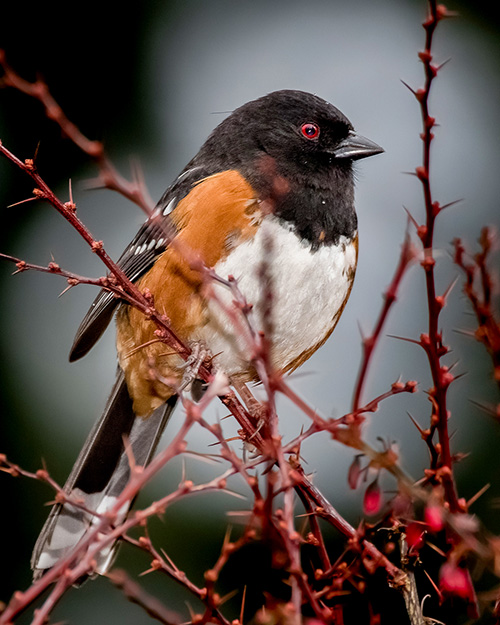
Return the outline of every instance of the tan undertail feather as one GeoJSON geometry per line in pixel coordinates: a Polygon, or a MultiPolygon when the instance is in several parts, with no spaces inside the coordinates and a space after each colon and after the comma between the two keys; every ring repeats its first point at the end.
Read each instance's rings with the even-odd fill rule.
{"type": "MultiPolygon", "coordinates": [[[[229,170],[206,178],[195,185],[188,195],[179,202],[172,214],[172,218],[179,232],[176,239],[180,245],[170,247],[157,260],[151,270],[136,283],[141,290],[148,288],[153,295],[155,308],[169,318],[172,328],[181,339],[188,341],[195,329],[206,322],[206,307],[202,292],[202,278],[198,271],[192,270],[182,255],[182,248],[195,253],[207,266],[212,267],[225,258],[233,244],[251,238],[258,226],[259,208],[255,192],[238,172],[229,170]]],[[[140,416],[148,416],[175,392],[173,388],[160,381],[158,377],[180,379],[182,362],[164,343],[154,341],[156,325],[134,308],[123,306],[117,315],[117,346],[120,364],[124,371],[129,391],[134,403],[134,412],[140,416]]]]}

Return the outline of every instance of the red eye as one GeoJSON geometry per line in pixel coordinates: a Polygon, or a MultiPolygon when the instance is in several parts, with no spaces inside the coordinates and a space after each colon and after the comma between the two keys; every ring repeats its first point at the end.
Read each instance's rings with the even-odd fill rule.
{"type": "Polygon", "coordinates": [[[315,139],[319,136],[320,130],[319,126],[317,124],[310,122],[304,123],[301,127],[301,131],[302,135],[308,139],[315,139]]]}

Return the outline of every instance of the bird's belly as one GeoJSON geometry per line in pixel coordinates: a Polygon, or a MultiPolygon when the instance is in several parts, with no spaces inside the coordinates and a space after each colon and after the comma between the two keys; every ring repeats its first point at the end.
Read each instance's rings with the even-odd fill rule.
{"type": "MultiPolygon", "coordinates": [[[[255,237],[236,246],[225,259],[215,266],[216,273],[224,279],[231,275],[237,279],[238,288],[252,307],[248,320],[255,331],[264,331],[271,344],[272,365],[279,370],[292,370],[311,355],[328,337],[339,318],[349,294],[353,282],[357,258],[357,239],[341,238],[337,245],[324,245],[315,251],[275,218],[270,218],[263,221],[255,237]]],[[[200,338],[216,357],[218,364],[230,375],[251,376],[252,342],[246,321],[234,303],[234,294],[225,286],[214,283],[215,298],[210,300],[208,322],[202,329],[200,338]]]]}

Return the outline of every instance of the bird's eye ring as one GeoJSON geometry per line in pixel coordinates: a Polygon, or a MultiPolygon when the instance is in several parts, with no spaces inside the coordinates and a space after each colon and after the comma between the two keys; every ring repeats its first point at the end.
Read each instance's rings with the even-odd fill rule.
{"type": "Polygon", "coordinates": [[[302,135],[306,138],[310,140],[316,139],[320,133],[320,129],[317,123],[309,122],[302,124],[300,130],[302,135]]]}

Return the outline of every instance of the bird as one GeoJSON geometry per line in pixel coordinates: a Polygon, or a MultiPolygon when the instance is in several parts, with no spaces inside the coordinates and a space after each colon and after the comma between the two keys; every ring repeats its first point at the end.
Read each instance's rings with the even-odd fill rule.
{"type": "MultiPolygon", "coordinates": [[[[266,329],[271,367],[282,374],[290,373],[308,359],[330,336],[344,309],[354,281],[358,255],[358,229],[354,198],[354,161],[384,152],[378,144],[356,133],[350,121],[340,110],[317,95],[297,90],[278,90],[241,105],[221,122],[166,191],[117,263],[142,292],[151,292],[156,310],[167,317],[175,334],[195,351],[197,347],[210,353],[214,366],[224,372],[231,382],[243,384],[256,380],[255,364],[243,336],[235,330],[232,313],[233,295],[222,280],[211,285],[213,297],[208,296],[203,277],[182,255],[182,249],[190,250],[222,279],[233,276],[241,293],[251,305],[252,322],[259,331],[266,329]]],[[[31,562],[36,580],[75,548],[95,522],[91,510],[101,514],[110,509],[130,478],[129,458],[123,445],[126,436],[136,465],[146,466],[151,460],[167,422],[174,409],[186,371],[183,359],[156,338],[154,322],[134,307],[104,289],[100,291],[78,329],[70,354],[70,362],[86,356],[116,315],[118,374],[103,414],[90,433],[63,489],[85,503],[85,510],[67,503],[55,504],[36,542],[31,562]]],[[[95,573],[105,574],[114,559],[116,544],[102,551],[97,559],[95,573]]]]}

